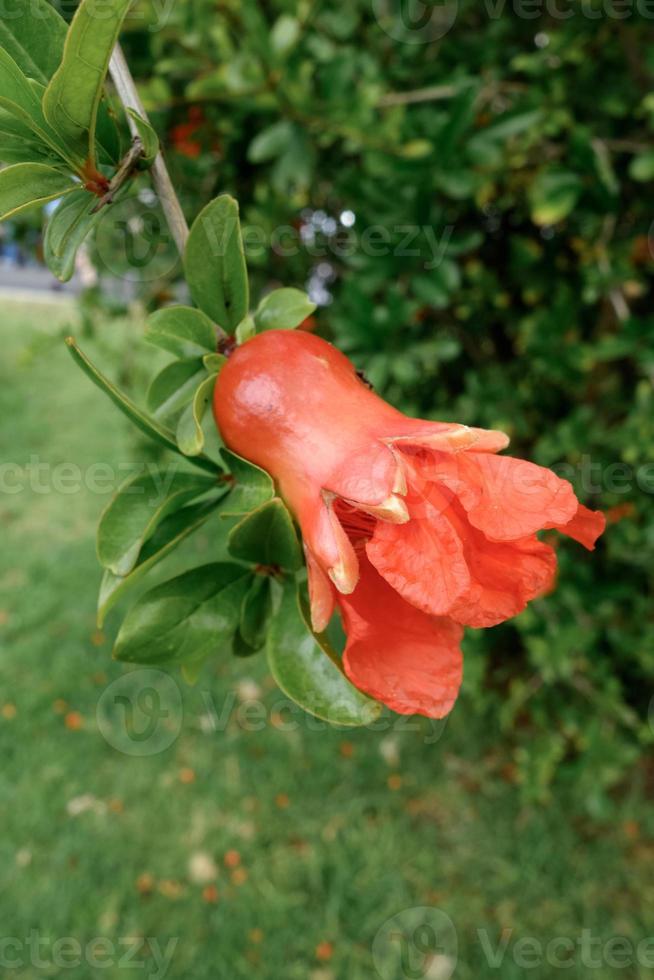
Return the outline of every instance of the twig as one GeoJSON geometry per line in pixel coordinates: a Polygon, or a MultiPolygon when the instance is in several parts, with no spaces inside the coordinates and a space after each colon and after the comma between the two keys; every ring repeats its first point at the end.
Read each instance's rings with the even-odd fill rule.
{"type": "MultiPolygon", "coordinates": [[[[189,232],[187,223],[176,194],[161,152],[159,152],[151,168],[152,180],[168,225],[180,255],[183,254],[189,232]]],[[[120,46],[116,45],[110,63],[110,73],[118,94],[125,107],[132,109],[147,122],[147,116],[137,91],[135,83],[120,46]]],[[[128,116],[129,127],[134,137],[139,135],[134,121],[128,116]]]]}
{"type": "Polygon", "coordinates": [[[449,99],[457,95],[462,89],[462,85],[438,85],[405,92],[391,92],[381,96],[376,105],[381,108],[425,102],[449,99]]]}
{"type": "Polygon", "coordinates": [[[137,136],[135,136],[129,150],[121,162],[116,172],[110,181],[108,190],[100,199],[93,209],[91,213],[96,213],[105,206],[113,203],[115,196],[120,189],[131,177],[134,173],[143,155],[143,145],[141,139],[137,136]]]}

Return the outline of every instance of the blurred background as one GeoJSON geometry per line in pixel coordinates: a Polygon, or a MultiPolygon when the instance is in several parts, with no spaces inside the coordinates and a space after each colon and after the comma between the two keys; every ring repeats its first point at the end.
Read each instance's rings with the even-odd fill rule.
{"type": "MultiPolygon", "coordinates": [[[[163,671],[132,671],[110,660],[117,618],[96,629],[95,523],[118,483],[153,451],[71,363],[62,338],[73,332],[93,358],[139,402],[161,358],[142,341],[146,313],[185,293],[174,249],[145,175],[129,199],[105,213],[70,285],[59,287],[41,262],[43,213],[0,226],[1,367],[0,773],[0,964],[6,976],[121,977],[138,964],[141,977],[335,980],[553,977],[647,977],[654,967],[652,785],[654,626],[650,593],[654,544],[654,320],[650,309],[654,256],[654,8],[643,0],[407,2],[356,0],[342,6],[288,0],[137,2],[122,42],[189,219],[224,190],[239,198],[254,296],[279,284],[305,287],[319,307],[305,325],[345,350],[381,394],[406,413],[506,430],[515,453],[570,478],[580,499],[608,514],[609,526],[594,555],[561,541],[559,587],[508,625],[466,633],[464,693],[446,724],[385,716],[368,730],[332,730],[295,710],[273,685],[263,658],[229,662],[218,654],[193,688],[163,671]]],[[[215,558],[209,524],[160,573],[215,558]]]]}

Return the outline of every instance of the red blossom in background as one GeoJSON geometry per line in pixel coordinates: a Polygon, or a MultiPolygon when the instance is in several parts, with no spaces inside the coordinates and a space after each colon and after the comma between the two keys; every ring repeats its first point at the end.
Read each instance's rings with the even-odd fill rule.
{"type": "Polygon", "coordinates": [[[274,330],[256,336],[233,352],[215,384],[214,414],[223,439],[230,449],[270,472],[301,529],[307,563],[312,620],[315,631],[323,631],[338,605],[347,637],[342,665],[353,684],[399,713],[443,717],[453,708],[462,680],[461,640],[464,626],[489,628],[520,613],[530,600],[552,589],[556,572],[555,550],[535,536],[542,529],[558,529],[591,549],[606,525],[604,516],[579,504],[569,483],[549,470],[522,460],[495,455],[509,444],[504,433],[407,418],[372,392],[357,375],[351,362],[330,344],[306,332],[274,330]]]}

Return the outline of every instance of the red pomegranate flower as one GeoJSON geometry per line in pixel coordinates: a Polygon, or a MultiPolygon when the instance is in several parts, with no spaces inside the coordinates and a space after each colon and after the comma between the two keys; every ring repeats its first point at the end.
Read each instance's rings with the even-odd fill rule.
{"type": "Polygon", "coordinates": [[[591,549],[605,526],[604,516],[579,504],[569,483],[547,469],[522,460],[495,455],[509,444],[504,433],[407,418],[367,388],[346,356],[325,341],[305,332],[272,330],[252,338],[232,353],[217,380],[214,404],[216,422],[228,448],[270,472],[301,529],[307,563],[313,628],[322,632],[338,604],[347,638],[343,661],[346,674],[356,686],[399,713],[443,717],[453,708],[462,679],[461,639],[464,626],[487,627],[507,620],[552,586],[556,569],[555,552],[535,534],[545,528],[559,529],[591,549]]]}

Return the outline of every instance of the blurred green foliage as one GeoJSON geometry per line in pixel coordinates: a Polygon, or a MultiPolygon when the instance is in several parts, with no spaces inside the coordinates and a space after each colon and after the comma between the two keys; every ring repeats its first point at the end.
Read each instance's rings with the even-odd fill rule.
{"type": "Polygon", "coordinates": [[[520,6],[462,1],[456,8],[438,5],[408,32],[399,22],[398,5],[358,0],[338,9],[312,2],[237,3],[200,0],[174,6],[165,20],[144,3],[128,24],[125,46],[152,116],[167,146],[174,178],[190,216],[219,191],[237,195],[248,232],[248,260],[259,290],[278,283],[308,285],[321,304],[317,328],[348,352],[384,396],[408,413],[504,429],[511,434],[514,452],[560,470],[587,504],[609,510],[614,520],[593,556],[568,541],[560,547],[561,571],[558,589],[507,626],[467,633],[466,691],[489,729],[513,748],[516,778],[529,799],[542,799],[555,776],[578,785],[581,799],[596,813],[653,737],[648,718],[654,670],[654,628],[650,598],[654,519],[653,322],[648,309],[654,255],[648,190],[654,173],[654,50],[649,42],[653,22],[644,6],[589,2],[520,6]]]}

